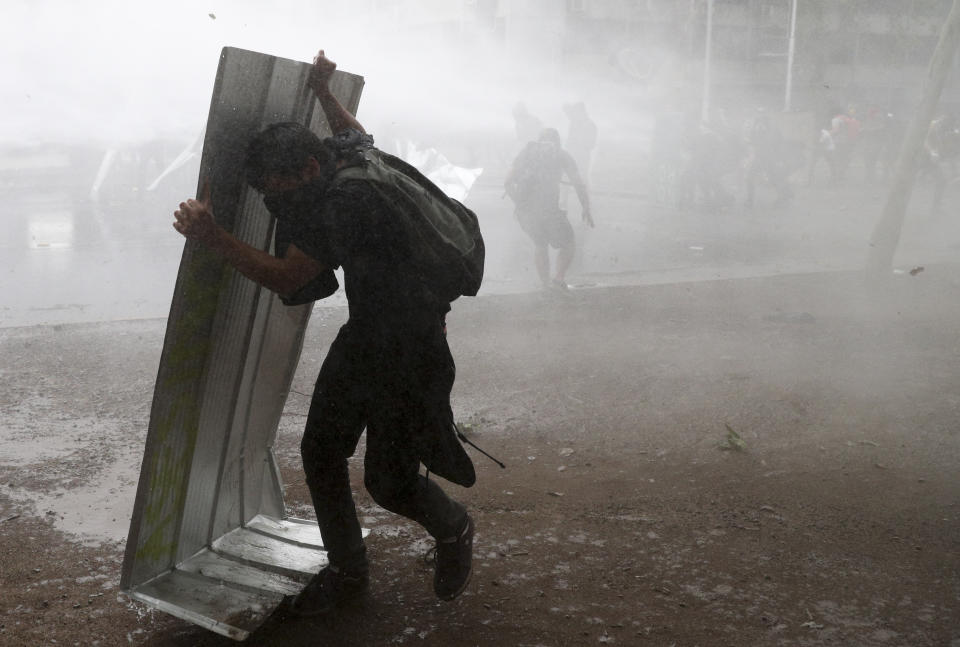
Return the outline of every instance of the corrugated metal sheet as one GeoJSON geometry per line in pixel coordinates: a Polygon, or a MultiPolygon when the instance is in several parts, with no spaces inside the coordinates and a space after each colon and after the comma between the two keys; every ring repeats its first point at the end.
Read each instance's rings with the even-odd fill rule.
{"type": "MultiPolygon", "coordinates": [[[[298,360],[311,306],[285,307],[274,294],[245,279],[203,246],[188,240],[184,248],[161,357],[142,467],[121,577],[121,588],[134,598],[233,638],[242,639],[276,607],[283,595],[295,593],[326,561],[316,523],[284,518],[282,490],[272,448],[282,410],[298,360]]],[[[269,123],[288,120],[308,124],[321,136],[330,134],[322,113],[306,83],[309,64],[227,47],[221,54],[206,130],[197,194],[209,178],[216,218],[221,225],[255,247],[266,250],[272,247],[274,223],[258,195],[243,183],[242,166],[246,141],[269,123]]],[[[356,113],[363,78],[337,71],[330,87],[347,109],[356,113]]]]}

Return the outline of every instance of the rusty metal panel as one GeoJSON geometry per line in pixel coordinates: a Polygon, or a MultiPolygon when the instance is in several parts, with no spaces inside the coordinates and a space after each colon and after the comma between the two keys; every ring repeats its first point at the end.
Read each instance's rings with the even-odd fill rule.
{"type": "MultiPolygon", "coordinates": [[[[121,576],[121,588],[131,596],[220,633],[241,639],[278,604],[279,592],[302,586],[326,561],[316,524],[285,518],[281,484],[272,449],[282,410],[297,365],[311,306],[285,307],[276,296],[246,279],[201,245],[187,240],[179,270],[162,351],[142,466],[121,576]],[[237,573],[237,581],[205,575],[237,573]],[[219,596],[208,588],[227,587],[219,596]]],[[[330,134],[323,115],[306,83],[309,64],[233,48],[223,48],[216,78],[203,148],[197,194],[209,179],[217,221],[240,239],[262,250],[272,249],[274,223],[258,195],[243,183],[242,166],[246,142],[266,125],[281,120],[307,124],[322,137],[330,134]]],[[[337,71],[330,87],[346,108],[355,114],[363,84],[361,77],[337,71]]]]}

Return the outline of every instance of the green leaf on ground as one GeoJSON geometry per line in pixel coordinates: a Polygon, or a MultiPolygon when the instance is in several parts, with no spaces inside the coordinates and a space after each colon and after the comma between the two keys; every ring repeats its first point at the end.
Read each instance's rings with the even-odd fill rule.
{"type": "Polygon", "coordinates": [[[725,440],[720,445],[720,450],[730,450],[741,451],[746,448],[745,442],[742,438],[728,423],[724,423],[727,433],[725,440]]]}

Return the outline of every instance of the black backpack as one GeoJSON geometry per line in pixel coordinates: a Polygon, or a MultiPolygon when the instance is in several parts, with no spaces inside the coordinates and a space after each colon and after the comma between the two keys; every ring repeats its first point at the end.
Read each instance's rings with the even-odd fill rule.
{"type": "Polygon", "coordinates": [[[549,168],[557,164],[557,149],[553,144],[537,141],[530,141],[516,157],[505,185],[505,191],[518,208],[531,205],[539,194],[543,193],[545,184],[549,182],[546,176],[549,168]]]}
{"type": "Polygon", "coordinates": [[[330,184],[331,189],[349,180],[363,180],[368,182],[406,223],[414,255],[414,261],[427,285],[435,295],[449,302],[459,297],[476,295],[481,285],[484,267],[485,249],[477,217],[470,209],[447,195],[413,166],[394,156],[374,148],[366,148],[356,151],[356,162],[337,171],[330,184]]]}

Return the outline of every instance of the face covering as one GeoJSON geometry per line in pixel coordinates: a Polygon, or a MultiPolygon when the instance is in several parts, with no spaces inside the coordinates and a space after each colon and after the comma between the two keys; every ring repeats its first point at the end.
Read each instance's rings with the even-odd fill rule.
{"type": "Polygon", "coordinates": [[[322,142],[328,154],[323,156],[326,161],[321,163],[321,171],[318,176],[298,187],[274,196],[265,197],[264,202],[269,211],[277,218],[288,219],[298,219],[309,218],[323,200],[327,188],[337,169],[338,152],[332,143],[333,138],[328,138],[322,142]]]}
{"type": "Polygon", "coordinates": [[[317,209],[324,199],[331,177],[315,178],[294,189],[289,190],[282,193],[264,198],[264,203],[268,210],[277,218],[294,221],[308,219],[317,209]]]}

